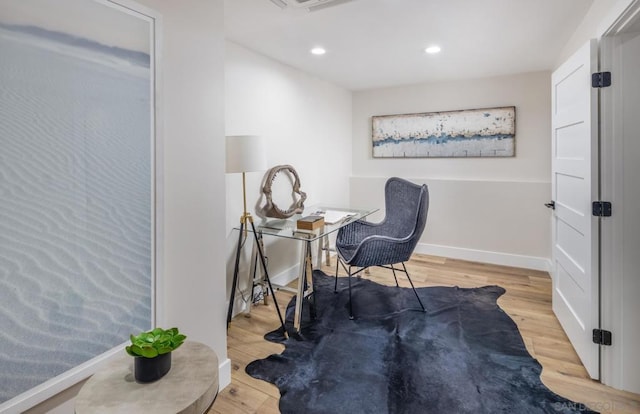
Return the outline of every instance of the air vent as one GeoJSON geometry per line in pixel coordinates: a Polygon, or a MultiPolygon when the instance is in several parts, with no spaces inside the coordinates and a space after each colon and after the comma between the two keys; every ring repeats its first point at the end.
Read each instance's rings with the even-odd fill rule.
{"type": "Polygon", "coordinates": [[[306,9],[309,11],[314,11],[329,7],[335,6],[349,2],[354,0],[271,0],[271,2],[282,8],[302,9],[306,9]]]}

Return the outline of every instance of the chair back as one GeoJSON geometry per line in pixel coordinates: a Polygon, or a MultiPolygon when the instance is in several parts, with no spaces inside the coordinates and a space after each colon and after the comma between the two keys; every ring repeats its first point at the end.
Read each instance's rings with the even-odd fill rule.
{"type": "MultiPolygon", "coordinates": [[[[365,268],[373,266],[391,267],[395,278],[396,272],[392,265],[402,263],[402,270],[406,275],[424,312],[425,308],[410,278],[404,262],[409,260],[425,228],[429,203],[429,193],[426,185],[418,185],[397,177],[393,177],[388,179],[385,185],[385,217],[381,223],[371,223],[359,220],[340,228],[336,241],[336,249],[338,253],[338,260],[348,274],[349,302],[349,311],[350,319],[354,318],[351,287],[351,276],[358,273],[365,268]],[[356,272],[352,272],[352,267],[359,268],[356,272]]],[[[334,289],[337,293],[338,271],[336,267],[336,278],[334,289]]]]}
{"type": "Polygon", "coordinates": [[[384,221],[386,229],[391,229],[392,233],[392,237],[403,238],[410,237],[411,251],[415,248],[426,226],[427,215],[429,206],[429,194],[427,184],[418,185],[404,179],[396,177],[388,178],[385,187],[385,217],[384,221]]]}

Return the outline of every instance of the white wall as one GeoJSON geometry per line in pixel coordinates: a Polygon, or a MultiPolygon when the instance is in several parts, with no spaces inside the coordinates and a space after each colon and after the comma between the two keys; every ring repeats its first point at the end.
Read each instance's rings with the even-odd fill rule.
{"type": "MultiPolygon", "coordinates": [[[[164,264],[163,296],[160,300],[159,326],[177,326],[193,340],[204,342],[213,348],[223,366],[220,375],[221,387],[230,381],[230,365],[227,361],[225,315],[225,269],[224,198],[218,195],[224,194],[224,163],[223,0],[137,0],[142,4],[160,13],[163,17],[163,42],[161,67],[163,80],[162,99],[164,152],[164,264]]],[[[73,398],[79,387],[73,388],[29,411],[29,413],[73,413],[73,398]]]]}
{"type": "MultiPolygon", "coordinates": [[[[306,207],[319,203],[340,206],[348,205],[349,198],[349,177],[351,170],[351,143],[352,97],[351,92],[249,50],[227,40],[225,60],[226,135],[261,135],[267,140],[268,167],[284,164],[291,164],[300,176],[301,190],[307,193],[306,207]]],[[[228,174],[227,179],[226,197],[227,275],[228,296],[231,289],[235,252],[238,234],[232,229],[239,225],[239,218],[242,212],[241,174],[228,174]]],[[[293,241],[265,239],[271,277],[281,281],[296,274],[298,262],[298,245],[293,241]]],[[[265,172],[247,173],[247,202],[250,212],[255,213],[256,207],[264,204],[261,199],[261,185],[265,172]]],[[[245,289],[247,285],[247,258],[252,243],[247,243],[241,265],[240,288],[245,289]]],[[[241,301],[236,301],[236,310],[242,305],[241,301]]],[[[258,223],[259,219],[254,213],[254,218],[258,223]]]]}
{"type": "Polygon", "coordinates": [[[177,2],[170,0],[142,0],[141,2],[163,14],[163,88],[165,213],[164,256],[164,305],[161,320],[165,325],[178,326],[193,340],[208,344],[215,350],[221,363],[226,359],[226,325],[224,319],[224,249],[226,245],[224,234],[224,201],[217,195],[224,191],[224,65],[223,0],[193,0],[177,2]]]}
{"type": "Polygon", "coordinates": [[[569,40],[563,48],[561,53],[556,62],[555,68],[558,67],[583,45],[591,39],[599,38],[603,35],[631,4],[638,0],[594,0],[582,21],[578,26],[569,40]]]}
{"type": "Polygon", "coordinates": [[[482,79],[422,84],[358,92],[354,93],[353,120],[353,175],[351,181],[352,204],[383,206],[382,188],[388,176],[401,176],[430,186],[431,203],[426,231],[421,240],[418,251],[468,259],[543,269],[547,269],[550,252],[550,214],[543,205],[550,198],[550,72],[537,72],[517,75],[482,79]],[[413,113],[495,107],[516,105],[516,156],[511,158],[488,158],[460,159],[450,158],[372,159],[371,132],[371,116],[378,115],[413,113]]]}

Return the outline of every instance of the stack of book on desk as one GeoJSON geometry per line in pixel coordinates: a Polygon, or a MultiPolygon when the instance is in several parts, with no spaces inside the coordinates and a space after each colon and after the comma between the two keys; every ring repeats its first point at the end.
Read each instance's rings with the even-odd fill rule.
{"type": "Polygon", "coordinates": [[[315,215],[307,216],[300,218],[297,222],[297,229],[302,230],[315,230],[324,226],[325,222],[323,216],[315,215]]]}

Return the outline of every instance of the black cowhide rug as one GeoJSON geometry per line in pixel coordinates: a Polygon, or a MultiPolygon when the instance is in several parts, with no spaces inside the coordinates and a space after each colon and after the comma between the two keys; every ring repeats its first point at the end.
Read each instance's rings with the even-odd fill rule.
{"type": "MultiPolygon", "coordinates": [[[[245,370],[249,375],[275,384],[281,392],[280,407],[281,413],[349,413],[405,413],[409,414],[430,413],[593,413],[584,406],[561,397],[548,389],[540,380],[541,366],[527,351],[515,323],[495,302],[506,290],[497,286],[466,289],[455,287],[437,287],[419,288],[418,292],[428,311],[423,313],[411,289],[380,285],[365,279],[352,279],[356,320],[349,320],[347,307],[348,295],[346,278],[340,278],[337,295],[333,290],[333,278],[318,271],[313,273],[317,318],[313,321],[305,310],[301,337],[286,339],[281,331],[270,332],[264,338],[286,345],[283,353],[250,363],[245,370]]],[[[295,297],[287,308],[287,326],[291,327],[295,297]]]]}

